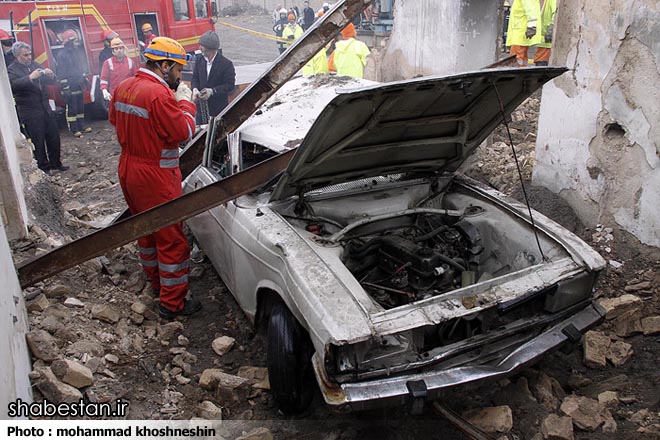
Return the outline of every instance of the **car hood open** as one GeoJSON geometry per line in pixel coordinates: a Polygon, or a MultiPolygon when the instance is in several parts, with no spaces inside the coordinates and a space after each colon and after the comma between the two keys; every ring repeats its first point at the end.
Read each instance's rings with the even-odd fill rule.
{"type": "Polygon", "coordinates": [[[414,172],[454,171],[503,119],[501,107],[507,115],[543,84],[565,72],[567,68],[549,67],[521,68],[484,70],[442,77],[427,77],[340,92],[323,110],[310,129],[271,195],[271,201],[284,199],[292,195],[331,185],[374,176],[414,172]]]}

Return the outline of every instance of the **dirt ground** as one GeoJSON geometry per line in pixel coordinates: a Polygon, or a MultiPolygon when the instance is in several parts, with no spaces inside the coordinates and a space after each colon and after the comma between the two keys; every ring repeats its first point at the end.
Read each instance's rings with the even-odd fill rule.
{"type": "MultiPolygon", "coordinates": [[[[209,400],[222,408],[222,419],[240,419],[261,427],[267,419],[274,438],[373,439],[402,439],[415,438],[458,439],[464,437],[428,408],[419,416],[410,416],[404,408],[339,415],[327,410],[318,391],[308,412],[294,419],[279,415],[268,390],[253,387],[229,397],[199,388],[199,377],[204,370],[215,367],[236,375],[242,366],[265,367],[265,338],[254,330],[208,261],[192,265],[191,289],[204,305],[202,313],[173,326],[131,310],[137,300],[152,308],[151,293],[138,264],[136,246],[132,243],[106,255],[107,261],[93,260],[25,290],[26,299],[33,301],[43,293],[48,299],[48,308],[33,308],[29,314],[31,329],[44,329],[55,338],[58,353],[94,368],[94,384],[86,390],[86,399],[110,402],[119,397],[130,400],[128,419],[188,419],[200,416],[199,403],[209,400]],[[218,336],[230,336],[236,341],[232,350],[220,357],[211,348],[212,341],[218,336]],[[114,323],[93,318],[94,305],[110,305],[120,316],[114,323]],[[77,298],[83,306],[65,307],[66,298],[77,298]],[[182,349],[188,353],[181,362],[182,349]]],[[[617,433],[575,431],[578,439],[625,439],[656,438],[653,429],[660,433],[659,414],[660,386],[657,362],[660,351],[660,337],[637,335],[625,338],[635,352],[625,365],[593,369],[584,365],[580,346],[570,353],[553,353],[536,366],[508,379],[450,393],[442,402],[457,411],[496,405],[508,405],[512,408],[514,424],[508,439],[531,439],[538,434],[541,421],[552,411],[540,404],[527,386],[544,373],[558,381],[564,394],[574,393],[594,398],[603,391],[614,390],[627,397],[609,408],[618,426],[617,433]]],[[[51,178],[32,170],[27,200],[34,217],[29,239],[12,243],[17,261],[96,230],[125,208],[116,174],[119,149],[112,126],[106,121],[91,122],[93,132],[78,139],[62,130],[63,161],[72,168],[51,178]]],[[[529,185],[534,161],[534,137],[540,97],[538,93],[513,114],[511,123],[513,139],[532,206],[582,237],[611,262],[598,283],[597,297],[616,297],[638,283],[649,281],[643,290],[633,292],[643,300],[645,316],[659,313],[658,288],[660,264],[634,249],[634,238],[610,225],[582,225],[569,207],[549,191],[529,185]]],[[[501,126],[488,144],[481,147],[464,171],[515,197],[521,199],[520,184],[506,134],[501,126]]],[[[224,54],[238,65],[271,61],[278,56],[275,43],[217,25],[224,54]]],[[[230,23],[269,33],[270,16],[223,17],[230,23]]],[[[612,334],[612,322],[607,322],[598,330],[612,334]]],[[[35,367],[49,364],[35,357],[35,367]]]]}

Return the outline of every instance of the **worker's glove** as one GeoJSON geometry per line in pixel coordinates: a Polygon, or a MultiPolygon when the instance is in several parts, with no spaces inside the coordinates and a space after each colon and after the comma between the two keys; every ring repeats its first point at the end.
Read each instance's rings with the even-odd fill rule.
{"type": "Polygon", "coordinates": [[[528,26],[525,33],[526,38],[531,39],[529,38],[533,38],[536,34],[536,26],[532,26],[530,27],[528,26]]]}
{"type": "Polygon", "coordinates": [[[200,99],[204,100],[205,101],[209,99],[213,94],[213,89],[211,88],[204,88],[200,93],[200,99]]]}
{"type": "Polygon", "coordinates": [[[103,89],[102,92],[104,100],[109,101],[110,101],[112,97],[108,90],[107,89],[103,89]]]}
{"type": "Polygon", "coordinates": [[[545,34],[545,42],[547,43],[551,43],[553,39],[554,24],[552,22],[548,27],[545,34]]]}
{"type": "Polygon", "coordinates": [[[294,40],[294,35],[288,35],[287,38],[289,40],[294,40]]]}
{"type": "Polygon", "coordinates": [[[192,93],[193,91],[192,97],[193,101],[198,100],[200,96],[200,92],[197,88],[193,88],[192,93]]]}
{"type": "Polygon", "coordinates": [[[192,96],[193,92],[192,91],[185,83],[181,82],[178,87],[174,94],[175,98],[177,101],[186,100],[190,102],[192,102],[192,96]]]}

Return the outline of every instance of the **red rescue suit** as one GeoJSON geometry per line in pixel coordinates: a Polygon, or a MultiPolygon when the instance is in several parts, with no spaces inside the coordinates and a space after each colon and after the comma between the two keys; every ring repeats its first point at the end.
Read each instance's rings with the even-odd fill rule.
{"type": "MultiPolygon", "coordinates": [[[[131,213],[136,214],[178,197],[182,194],[181,182],[182,178],[179,166],[179,143],[191,138],[195,129],[196,105],[185,100],[177,102],[172,91],[165,81],[147,69],[141,68],[135,76],[122,82],[113,93],[109,108],[109,120],[115,126],[119,142],[122,148],[118,170],[120,184],[131,213]]],[[[160,289],[160,304],[172,311],[182,310],[188,289],[189,247],[181,223],[164,228],[138,240],[140,260],[155,290],[160,289]]]]}
{"type": "Polygon", "coordinates": [[[126,56],[120,61],[117,57],[114,56],[104,61],[100,77],[100,88],[103,90],[109,90],[110,95],[113,95],[118,85],[124,80],[136,74],[138,65],[126,56]]]}

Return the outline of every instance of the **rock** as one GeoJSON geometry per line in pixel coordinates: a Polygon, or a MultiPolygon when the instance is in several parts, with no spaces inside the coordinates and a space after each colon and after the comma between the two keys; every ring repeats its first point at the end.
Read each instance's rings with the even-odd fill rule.
{"type": "Polygon", "coordinates": [[[217,407],[213,402],[207,400],[202,402],[197,406],[198,412],[199,417],[209,420],[222,420],[222,413],[221,408],[217,407]]]}
{"type": "Polygon", "coordinates": [[[27,310],[29,312],[42,312],[50,306],[50,302],[46,296],[46,295],[42,293],[35,298],[31,301],[26,304],[27,310]]]}
{"type": "Polygon", "coordinates": [[[186,385],[190,383],[191,381],[191,379],[185,377],[180,374],[179,374],[175,376],[175,380],[181,385],[186,385]]]}
{"type": "Polygon", "coordinates": [[[130,320],[137,325],[141,325],[144,321],[145,320],[144,316],[139,314],[133,313],[132,312],[129,316],[130,320]]]}
{"type": "Polygon", "coordinates": [[[606,406],[610,404],[615,404],[619,402],[618,393],[614,391],[606,391],[601,393],[597,396],[599,403],[606,406]]]}
{"type": "Polygon", "coordinates": [[[627,337],[637,333],[642,333],[641,312],[639,308],[635,308],[625,312],[614,320],[614,330],[617,336],[622,337],[627,337]]]}
{"type": "Polygon", "coordinates": [[[85,387],[93,384],[93,374],[90,369],[72,360],[65,359],[63,360],[56,360],[51,365],[51,370],[57,378],[64,382],[77,388],[85,387]]]}
{"type": "Polygon", "coordinates": [[[635,295],[625,294],[619,297],[603,299],[599,301],[600,305],[606,309],[606,319],[609,320],[616,318],[625,312],[632,309],[641,304],[641,299],[635,295]]]}
{"type": "Polygon", "coordinates": [[[91,357],[85,364],[86,367],[93,373],[95,373],[101,369],[103,369],[105,365],[105,363],[103,359],[98,357],[91,357]]]}
{"type": "Polygon", "coordinates": [[[631,284],[626,286],[624,289],[627,292],[634,292],[651,288],[651,282],[647,281],[642,281],[644,282],[639,282],[635,284],[631,284]]]}
{"type": "Polygon", "coordinates": [[[126,289],[131,292],[136,293],[141,292],[144,288],[146,284],[146,276],[143,270],[139,270],[132,273],[127,281],[126,285],[126,289]]]}
{"type": "Polygon", "coordinates": [[[131,306],[131,310],[137,314],[142,315],[143,315],[145,311],[147,308],[144,304],[138,301],[136,302],[134,302],[131,306]]]}
{"type": "Polygon", "coordinates": [[[273,440],[273,435],[269,429],[264,427],[259,427],[241,436],[236,438],[236,440],[273,440]]]}
{"type": "Polygon", "coordinates": [[[654,335],[660,333],[660,316],[653,316],[649,317],[641,319],[641,324],[644,335],[654,335]]]}
{"type": "Polygon", "coordinates": [[[643,424],[649,417],[651,412],[647,409],[643,409],[638,411],[631,416],[629,420],[634,423],[640,425],[638,424],[643,424]]]}
{"type": "Polygon", "coordinates": [[[607,354],[607,358],[614,366],[618,367],[622,365],[632,356],[633,352],[631,345],[622,341],[616,341],[610,344],[607,354]]]}
{"type": "Polygon", "coordinates": [[[227,336],[222,336],[215,339],[212,343],[212,347],[215,353],[221,356],[229,352],[235,343],[235,339],[231,337],[227,336]]]}
{"type": "Polygon", "coordinates": [[[49,367],[35,369],[35,372],[39,375],[37,379],[33,380],[33,384],[37,386],[37,387],[44,397],[46,399],[52,403],[57,404],[65,402],[68,403],[78,403],[82,398],[82,394],[79,390],[72,386],[62,382],[54,375],[49,367]]]}
{"type": "Polygon", "coordinates": [[[72,289],[64,285],[59,284],[44,288],[44,292],[47,297],[52,298],[71,295],[72,289]]]}
{"type": "Polygon", "coordinates": [[[60,354],[56,343],[57,339],[44,330],[37,329],[29,332],[26,336],[27,342],[31,352],[37,358],[49,362],[59,358],[60,354]]]}
{"type": "Polygon", "coordinates": [[[184,327],[183,324],[177,321],[175,321],[162,325],[158,327],[159,338],[162,340],[168,340],[172,338],[175,334],[183,330],[184,327]]]}
{"type": "Polygon", "coordinates": [[[199,382],[200,387],[207,390],[212,390],[216,388],[219,381],[219,375],[224,373],[224,371],[220,369],[205,369],[200,377],[199,382]]]}
{"type": "Polygon", "coordinates": [[[92,315],[93,317],[102,321],[114,324],[118,322],[120,318],[120,314],[111,306],[107,304],[100,304],[92,306],[92,315]]]}
{"type": "Polygon", "coordinates": [[[510,431],[513,427],[512,412],[510,406],[499,406],[495,407],[489,407],[472,410],[466,412],[463,415],[468,421],[484,431],[489,433],[500,432],[505,433],[510,431]]]}
{"type": "Polygon", "coordinates": [[[562,417],[555,414],[551,414],[543,420],[541,427],[541,432],[543,439],[552,440],[574,440],[572,419],[569,417],[562,417]]]}
{"type": "Polygon", "coordinates": [[[567,381],[567,385],[570,389],[575,390],[588,386],[592,383],[592,380],[587,377],[581,375],[581,374],[573,372],[567,381]]]}
{"type": "Polygon", "coordinates": [[[608,415],[611,417],[608,410],[596,400],[585,397],[572,395],[565,398],[560,407],[561,411],[572,419],[577,428],[587,431],[594,431],[604,423],[608,415]]]}
{"type": "Polygon", "coordinates": [[[532,391],[537,400],[550,411],[556,411],[560,401],[565,395],[562,387],[556,379],[550,377],[541,371],[537,377],[533,378],[532,383],[532,391]],[[560,392],[558,396],[555,395],[556,392],[560,392]]]}
{"type": "Polygon", "coordinates": [[[601,332],[593,331],[588,331],[584,337],[584,363],[591,368],[606,367],[606,357],[607,351],[611,342],[610,338],[601,332]]]}
{"type": "Polygon", "coordinates": [[[72,297],[68,297],[64,302],[64,306],[71,308],[82,308],[86,305],[85,304],[76,298],[72,297]]]}
{"type": "Polygon", "coordinates": [[[607,412],[604,416],[605,420],[602,427],[602,431],[605,433],[616,433],[618,428],[617,423],[609,412],[607,412]]]}
{"type": "Polygon", "coordinates": [[[243,366],[238,369],[237,376],[250,380],[249,381],[253,388],[261,389],[265,389],[269,390],[270,388],[268,373],[267,368],[263,367],[243,366]]]}
{"type": "Polygon", "coordinates": [[[183,335],[179,335],[177,338],[177,343],[182,346],[185,347],[189,345],[189,339],[183,335]]]}
{"type": "Polygon", "coordinates": [[[54,316],[50,315],[45,317],[41,322],[40,325],[43,329],[53,334],[54,334],[63,329],[64,329],[64,324],[54,316]]]}
{"type": "Polygon", "coordinates": [[[186,351],[180,354],[184,362],[191,364],[193,364],[197,363],[198,359],[195,355],[186,351]]]}
{"type": "Polygon", "coordinates": [[[203,276],[204,272],[204,268],[200,266],[196,266],[190,270],[189,277],[189,278],[194,279],[199,279],[203,276]]]}
{"type": "Polygon", "coordinates": [[[66,348],[66,353],[74,357],[77,357],[84,353],[87,353],[94,356],[104,356],[104,350],[103,346],[99,343],[91,340],[83,339],[75,342],[67,347],[66,348]]]}
{"type": "Polygon", "coordinates": [[[621,403],[626,404],[630,404],[635,403],[639,400],[633,395],[621,395],[623,396],[619,396],[618,399],[621,403]]]}

